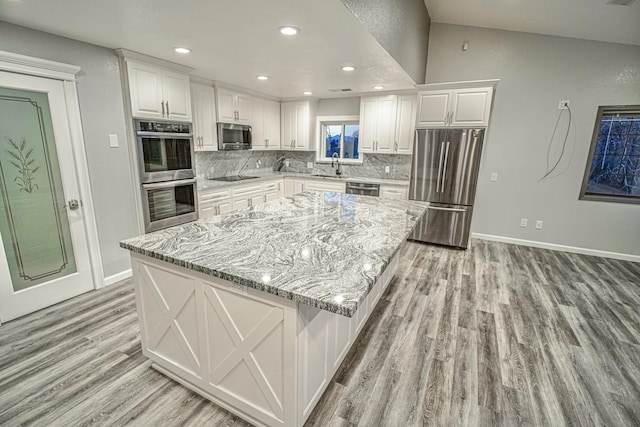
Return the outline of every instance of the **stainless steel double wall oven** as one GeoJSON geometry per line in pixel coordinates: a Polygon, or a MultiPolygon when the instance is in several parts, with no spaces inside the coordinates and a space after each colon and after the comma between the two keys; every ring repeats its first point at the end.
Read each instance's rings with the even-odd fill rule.
{"type": "Polygon", "coordinates": [[[198,219],[197,208],[197,188],[195,176],[195,159],[193,142],[192,127],[191,123],[178,123],[142,120],[134,120],[137,139],[137,148],[145,226],[145,231],[149,232],[198,219]]]}

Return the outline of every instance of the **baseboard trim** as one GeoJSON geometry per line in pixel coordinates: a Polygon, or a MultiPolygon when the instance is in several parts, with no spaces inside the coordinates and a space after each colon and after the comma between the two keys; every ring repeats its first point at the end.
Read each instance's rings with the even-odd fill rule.
{"type": "Polygon", "coordinates": [[[132,269],[128,269],[121,272],[104,278],[104,286],[108,286],[118,282],[125,279],[132,277],[132,269]]]}
{"type": "Polygon", "coordinates": [[[476,233],[472,233],[472,238],[476,238],[484,240],[515,244],[539,248],[587,255],[622,260],[640,263],[640,255],[636,255],[613,252],[563,245],[534,241],[513,238],[500,236],[476,233]]]}

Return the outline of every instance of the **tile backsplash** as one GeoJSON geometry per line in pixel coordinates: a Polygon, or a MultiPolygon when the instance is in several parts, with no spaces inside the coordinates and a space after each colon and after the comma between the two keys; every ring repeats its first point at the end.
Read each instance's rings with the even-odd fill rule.
{"type": "MultiPolygon", "coordinates": [[[[331,164],[315,162],[315,152],[273,151],[252,151],[196,152],[196,173],[199,178],[208,178],[241,174],[248,175],[259,175],[271,172],[275,170],[304,173],[334,174],[336,170],[331,168],[331,164]],[[314,166],[312,169],[307,168],[307,162],[312,162],[314,166]],[[286,160],[289,166],[284,166],[286,160]]],[[[373,154],[363,153],[363,165],[342,165],[344,177],[365,177],[387,179],[409,180],[411,165],[411,156],[405,155],[373,154]],[[390,169],[389,173],[384,173],[387,165],[390,169]]]]}

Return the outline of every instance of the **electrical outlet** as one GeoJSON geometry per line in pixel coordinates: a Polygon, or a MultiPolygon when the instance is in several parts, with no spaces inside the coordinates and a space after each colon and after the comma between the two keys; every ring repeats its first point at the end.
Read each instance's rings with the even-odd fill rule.
{"type": "Polygon", "coordinates": [[[116,134],[110,134],[108,135],[109,143],[111,148],[118,148],[119,146],[118,135],[116,134]]]}
{"type": "Polygon", "coordinates": [[[559,110],[566,109],[568,108],[570,104],[570,100],[561,100],[560,102],[559,100],[558,108],[559,110]]]}
{"type": "Polygon", "coordinates": [[[308,169],[312,169],[314,167],[313,162],[307,162],[307,167],[308,169]]]}
{"type": "Polygon", "coordinates": [[[390,166],[385,166],[385,173],[390,173],[390,166]]]}
{"type": "Polygon", "coordinates": [[[541,220],[537,220],[536,223],[535,228],[539,230],[543,228],[543,221],[541,220]]]}
{"type": "Polygon", "coordinates": [[[524,228],[526,228],[528,223],[528,219],[524,218],[522,218],[520,222],[520,226],[524,228]]]}
{"type": "Polygon", "coordinates": [[[491,177],[490,178],[491,182],[496,182],[498,178],[498,173],[494,172],[495,173],[491,173],[491,177]]]}

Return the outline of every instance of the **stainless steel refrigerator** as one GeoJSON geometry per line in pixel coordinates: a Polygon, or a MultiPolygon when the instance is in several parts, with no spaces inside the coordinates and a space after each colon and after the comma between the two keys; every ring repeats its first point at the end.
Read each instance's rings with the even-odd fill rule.
{"type": "Polygon", "coordinates": [[[409,239],[467,249],[482,146],[485,129],[459,128],[444,128],[442,129],[418,129],[414,140],[409,199],[430,202],[427,214],[416,227],[409,239]]]}

